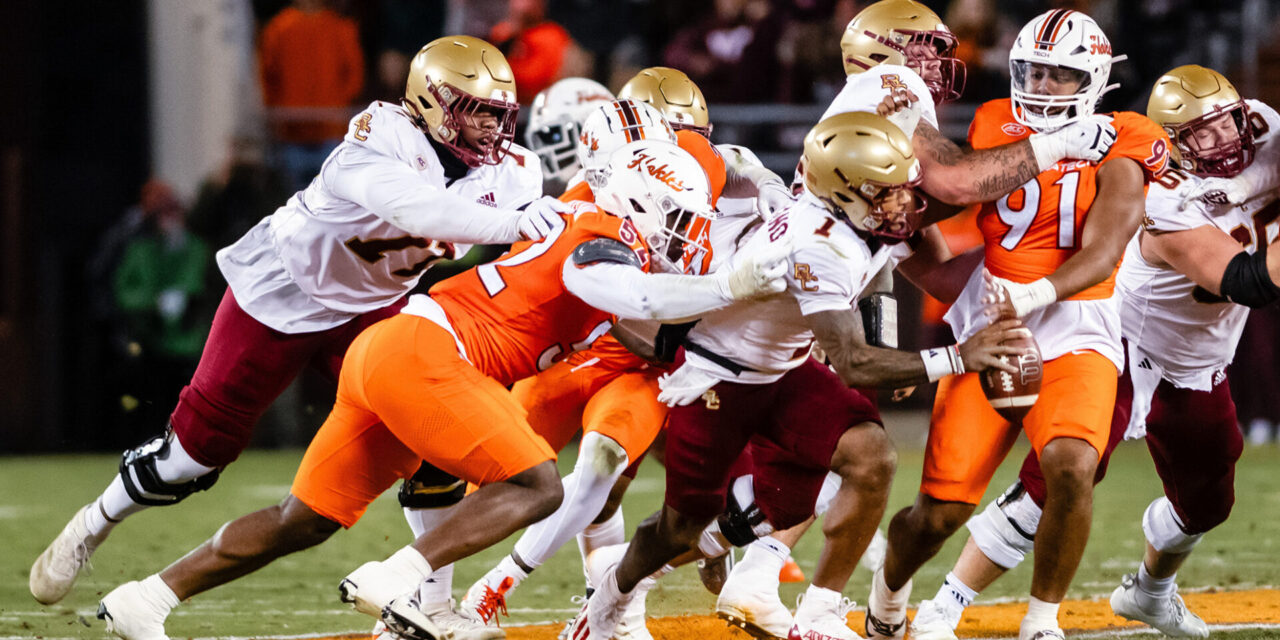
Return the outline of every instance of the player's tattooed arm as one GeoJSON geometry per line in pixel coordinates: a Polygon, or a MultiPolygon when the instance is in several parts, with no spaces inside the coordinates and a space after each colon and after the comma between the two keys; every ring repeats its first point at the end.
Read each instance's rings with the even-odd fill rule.
{"type": "Polygon", "coordinates": [[[1026,140],[987,149],[966,151],[944,136],[927,122],[921,120],[913,137],[913,145],[921,163],[924,192],[949,204],[963,205],[992,201],[1007,194],[1036,176],[1040,171],[1030,143],[1026,140]]]}
{"type": "Polygon", "coordinates": [[[928,382],[928,377],[923,361],[918,353],[875,347],[867,344],[860,316],[856,309],[820,311],[805,317],[820,346],[837,373],[847,385],[855,387],[879,387],[898,388],[928,382]]]}

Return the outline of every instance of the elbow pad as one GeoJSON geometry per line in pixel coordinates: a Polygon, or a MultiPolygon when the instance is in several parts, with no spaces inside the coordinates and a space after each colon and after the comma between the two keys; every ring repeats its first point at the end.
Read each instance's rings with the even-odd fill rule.
{"type": "Polygon", "coordinates": [[[628,265],[643,269],[644,265],[641,259],[631,248],[619,241],[608,237],[598,237],[582,243],[575,248],[572,254],[573,263],[578,267],[582,267],[603,262],[628,265]]]}
{"type": "Polygon", "coordinates": [[[1252,254],[1242,251],[1232,258],[1225,271],[1220,286],[1221,294],[1232,302],[1253,308],[1263,307],[1280,298],[1280,288],[1271,280],[1266,263],[1266,247],[1262,246],[1258,251],[1252,254]]]}

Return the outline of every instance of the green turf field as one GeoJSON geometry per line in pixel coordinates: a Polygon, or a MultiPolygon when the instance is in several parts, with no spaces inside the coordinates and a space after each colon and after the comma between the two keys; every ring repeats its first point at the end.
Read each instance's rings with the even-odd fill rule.
{"type": "MultiPolygon", "coordinates": [[[[286,494],[301,451],[250,451],[229,469],[215,488],[174,507],[149,510],[124,522],[95,556],[93,572],[82,578],[66,601],[51,607],[40,607],[27,592],[27,573],[31,562],[77,508],[93,497],[113,475],[119,458],[108,454],[0,458],[0,591],[0,637],[104,637],[103,625],[93,617],[98,598],[117,584],[153,573],[210,536],[225,520],[274,503],[286,494]]],[[[381,559],[409,541],[409,532],[390,493],[374,504],[362,522],[316,549],[288,557],[251,576],[202,595],[179,607],[169,619],[168,630],[173,637],[268,636],[354,632],[368,629],[372,622],[338,602],[336,585],[345,574],[367,560],[381,559]]],[[[1202,543],[1178,579],[1183,590],[1243,589],[1280,583],[1280,448],[1247,448],[1237,474],[1237,503],[1231,519],[1202,543]]],[[[1161,488],[1142,444],[1126,443],[1115,454],[1108,480],[1099,488],[1092,539],[1070,596],[1089,597],[1110,593],[1122,574],[1134,570],[1142,552],[1140,513],[1161,488]]],[[[583,589],[577,549],[571,544],[530,578],[508,601],[513,622],[565,620],[575,609],[569,598],[583,589]]],[[[692,567],[665,578],[649,598],[651,616],[709,612],[715,600],[701,586],[692,567]]],[[[662,494],[661,467],[648,462],[624,503],[629,527],[659,506],[662,494]]],[[[921,453],[904,445],[890,507],[890,514],[913,500],[918,483],[921,453]]],[[[964,539],[957,537],[917,577],[914,601],[933,595],[964,539]]],[[[453,590],[458,595],[511,548],[514,539],[459,565],[453,590]]],[[[1024,598],[1030,579],[1030,563],[1025,563],[979,600],[1024,598]]],[[[802,541],[794,555],[806,571],[812,570],[820,537],[816,531],[802,541]]],[[[1026,449],[1020,445],[996,477],[990,496],[1009,484],[1026,449]]],[[[864,603],[870,576],[860,567],[845,594],[864,603]]],[[[1246,638],[1277,637],[1279,629],[1215,633],[1215,637],[1246,638]]],[[[784,584],[783,600],[791,603],[801,587],[784,584]]],[[[562,470],[571,468],[572,454],[561,460],[562,470]]]]}

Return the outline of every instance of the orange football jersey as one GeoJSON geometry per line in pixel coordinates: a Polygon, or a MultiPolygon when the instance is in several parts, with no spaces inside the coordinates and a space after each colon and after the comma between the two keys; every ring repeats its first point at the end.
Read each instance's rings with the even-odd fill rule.
{"type": "Polygon", "coordinates": [[[579,244],[604,236],[620,241],[633,250],[647,272],[650,264],[647,248],[630,221],[606,213],[592,205],[582,204],[575,215],[562,216],[566,223],[541,240],[517,242],[501,258],[438,283],[430,289],[430,295],[444,309],[463,344],[469,359],[477,368],[506,385],[544,370],[573,352],[586,348],[611,328],[611,315],[588,305],[566,289],[562,279],[562,266],[579,244]]]}
{"type": "MultiPolygon", "coordinates": [[[[1144,187],[1164,173],[1169,163],[1169,139],[1161,128],[1145,116],[1132,112],[1110,113],[1118,136],[1108,155],[1099,163],[1076,160],[1062,160],[1013,192],[993,202],[984,203],[978,215],[978,225],[984,237],[986,266],[994,275],[1022,283],[1028,283],[1051,274],[1069,258],[1081,249],[1083,228],[1096,194],[1098,168],[1117,158],[1131,158],[1143,168],[1144,187]]],[[[995,147],[1027,138],[1033,133],[1015,120],[1009,98],[986,103],[977,110],[969,130],[969,144],[976,149],[995,147]]],[[[1069,298],[1075,300],[1105,299],[1113,293],[1116,268],[1105,280],[1069,298]]]]}

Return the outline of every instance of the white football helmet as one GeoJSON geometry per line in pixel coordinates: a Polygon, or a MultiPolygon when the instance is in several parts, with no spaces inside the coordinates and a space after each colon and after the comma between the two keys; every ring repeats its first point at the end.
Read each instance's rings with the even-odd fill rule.
{"type": "Polygon", "coordinates": [[[1051,131],[1092,115],[1101,96],[1119,84],[1107,84],[1112,63],[1124,59],[1124,55],[1113,57],[1109,40],[1093,19],[1082,13],[1067,9],[1055,9],[1036,17],[1021,29],[1010,51],[1011,93],[1013,112],[1018,122],[1036,131],[1051,131]],[[1054,77],[1059,76],[1080,83],[1074,94],[1056,95],[1035,92],[1033,86],[1036,76],[1047,73],[1054,77]]]}
{"type": "Polygon", "coordinates": [[[580,130],[580,124],[593,107],[612,101],[614,97],[606,87],[590,79],[573,77],[559,80],[534,98],[525,137],[527,147],[538,155],[543,166],[544,178],[567,182],[579,168],[576,147],[576,140],[580,130]]]}
{"type": "Polygon", "coordinates": [[[577,157],[585,173],[585,179],[595,192],[598,173],[609,161],[614,151],[629,143],[642,140],[654,140],[675,143],[676,139],[674,131],[658,109],[639,101],[630,99],[618,99],[594,108],[581,123],[581,129],[577,138],[577,157]]]}
{"type": "Polygon", "coordinates": [[[648,246],[655,265],[666,271],[679,272],[682,254],[685,264],[697,264],[705,250],[694,237],[696,232],[714,217],[709,182],[705,172],[695,158],[677,145],[663,140],[640,140],[623,145],[613,153],[604,168],[599,171],[600,186],[593,188],[597,204],[610,213],[629,218],[648,246]],[[694,224],[698,218],[704,219],[702,223],[694,224]]]}

